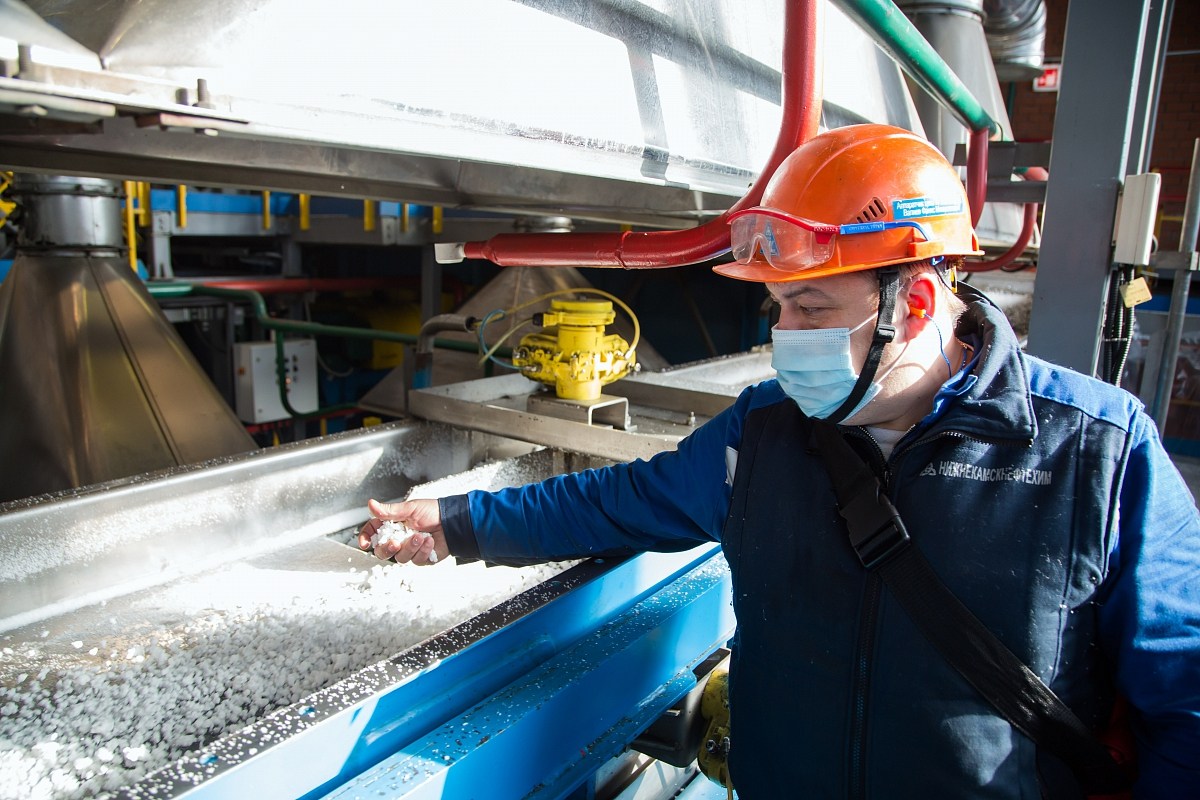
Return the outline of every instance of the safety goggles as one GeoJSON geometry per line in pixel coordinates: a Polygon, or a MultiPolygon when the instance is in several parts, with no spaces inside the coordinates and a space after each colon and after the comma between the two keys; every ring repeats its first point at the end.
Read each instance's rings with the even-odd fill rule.
{"type": "Polygon", "coordinates": [[[811,221],[766,207],[756,207],[737,212],[730,216],[732,254],[737,263],[750,264],[758,251],[769,265],[782,272],[795,273],[824,264],[833,257],[836,241],[839,236],[865,234],[900,228],[912,228],[927,242],[928,237],[923,227],[915,221],[884,221],[838,225],[811,221]]]}

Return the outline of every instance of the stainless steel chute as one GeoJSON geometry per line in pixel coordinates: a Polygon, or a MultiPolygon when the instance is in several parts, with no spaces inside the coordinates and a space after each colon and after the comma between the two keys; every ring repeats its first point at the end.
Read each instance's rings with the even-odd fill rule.
{"type": "Polygon", "coordinates": [[[258,448],[122,255],[118,191],[109,182],[95,179],[21,176],[16,185],[24,207],[19,251],[7,278],[0,286],[0,412],[9,423],[0,427],[0,501],[86,486],[258,448]]]}
{"type": "Polygon", "coordinates": [[[125,484],[0,505],[0,696],[3,736],[0,787],[58,798],[81,796],[140,798],[248,796],[269,783],[275,796],[298,797],[388,789],[392,796],[422,797],[452,785],[465,796],[521,797],[538,787],[542,797],[560,797],[624,751],[626,744],[696,682],[692,669],[733,633],[727,572],[715,549],[513,569],[451,563],[432,568],[385,565],[347,542],[366,518],[367,498],[429,497],[520,484],[609,462],[445,425],[405,421],[174,470],[125,484]],[[568,719],[554,730],[554,741],[528,751],[547,714],[568,719]],[[494,762],[518,758],[522,773],[496,773],[494,762]]]}

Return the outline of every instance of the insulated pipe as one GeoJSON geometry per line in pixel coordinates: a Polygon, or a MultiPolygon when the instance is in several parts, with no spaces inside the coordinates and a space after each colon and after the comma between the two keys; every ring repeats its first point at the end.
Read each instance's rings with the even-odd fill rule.
{"type": "Polygon", "coordinates": [[[527,234],[499,234],[484,242],[466,242],[461,255],[468,258],[489,260],[501,266],[591,266],[636,269],[674,267],[706,261],[730,251],[729,215],[740,209],[756,205],[777,167],[798,145],[813,137],[818,131],[823,97],[820,90],[822,60],[817,48],[823,19],[824,0],[787,0],[784,26],[781,129],[768,163],[745,196],[717,218],[695,228],[670,231],[603,233],[527,234]]]}
{"type": "MultiPolygon", "coordinates": [[[[228,288],[210,285],[192,285],[191,293],[246,301],[253,307],[255,319],[266,329],[279,332],[294,332],[318,336],[322,335],[374,340],[379,340],[412,344],[419,340],[415,335],[398,332],[330,325],[274,318],[269,315],[265,302],[261,294],[253,290],[228,288]]],[[[317,409],[311,412],[298,412],[291,405],[287,394],[286,367],[283,336],[275,335],[274,339],[276,354],[276,371],[281,405],[290,416],[301,419],[314,418],[357,407],[356,403],[343,403],[317,409]]],[[[477,344],[450,340],[434,340],[435,346],[463,351],[478,352],[477,344]]]]}
{"type": "Polygon", "coordinates": [[[998,125],[906,16],[889,0],[838,0],[840,7],[873,37],[876,43],[895,60],[916,83],[936,98],[970,130],[967,164],[966,190],[973,225],[977,225],[982,214],[986,192],[988,138],[992,132],[1000,133],[998,125]]]}
{"type": "MultiPolygon", "coordinates": [[[[274,331],[300,333],[315,336],[328,336],[387,341],[408,344],[417,344],[419,336],[414,334],[365,328],[331,325],[271,317],[261,294],[254,290],[228,288],[221,285],[192,285],[191,294],[238,299],[250,303],[254,310],[255,319],[265,328],[274,331]]],[[[437,347],[475,353],[479,351],[476,343],[440,339],[435,341],[437,347]]]]}
{"type": "Polygon", "coordinates": [[[891,0],[837,0],[840,7],[866,30],[883,50],[890,55],[915,82],[939,100],[971,131],[999,132],[998,125],[911,22],[891,0]]]}
{"type": "Polygon", "coordinates": [[[970,130],[966,169],[966,191],[971,217],[972,227],[977,226],[981,217],[985,202],[987,187],[987,158],[989,135],[989,129],[970,130]]]}

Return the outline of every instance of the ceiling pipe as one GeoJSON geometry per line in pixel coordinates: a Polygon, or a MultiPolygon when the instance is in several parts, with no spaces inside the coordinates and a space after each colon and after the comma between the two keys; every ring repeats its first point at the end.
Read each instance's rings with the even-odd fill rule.
{"type": "MultiPolygon", "coordinates": [[[[501,266],[588,266],[645,269],[673,267],[702,262],[726,254],[730,249],[729,215],[741,209],[757,205],[767,184],[779,165],[795,148],[818,133],[823,96],[821,90],[823,61],[818,50],[823,21],[824,0],[787,0],[784,23],[781,128],[768,163],[744,197],[717,218],[691,229],[643,232],[533,234],[499,234],[484,242],[468,242],[445,260],[456,261],[465,258],[489,260],[501,266]]],[[[439,261],[446,251],[439,247],[439,261]]]]}
{"type": "MultiPolygon", "coordinates": [[[[1024,207],[1022,228],[1014,244],[1004,253],[993,259],[978,262],[968,261],[963,264],[962,271],[970,273],[999,270],[1007,270],[1022,255],[1032,238],[1036,226],[1040,203],[1025,203],[1024,207]]],[[[1027,180],[1047,181],[1049,173],[1042,167],[1029,167],[1022,176],[1027,180]]]]}
{"type": "Polygon", "coordinates": [[[977,225],[982,214],[986,191],[988,139],[992,133],[1000,133],[999,126],[936,51],[892,0],[837,0],[841,8],[867,31],[881,48],[892,57],[917,84],[936,98],[969,129],[966,190],[973,225],[977,225]]]}

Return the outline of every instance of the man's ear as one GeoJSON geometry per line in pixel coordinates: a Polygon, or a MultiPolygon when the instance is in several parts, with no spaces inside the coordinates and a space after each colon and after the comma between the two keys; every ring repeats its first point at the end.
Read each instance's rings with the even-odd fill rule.
{"type": "Polygon", "coordinates": [[[936,279],[932,274],[922,273],[915,278],[909,285],[905,293],[904,303],[907,307],[909,321],[917,321],[932,318],[938,310],[939,295],[936,279]]]}

